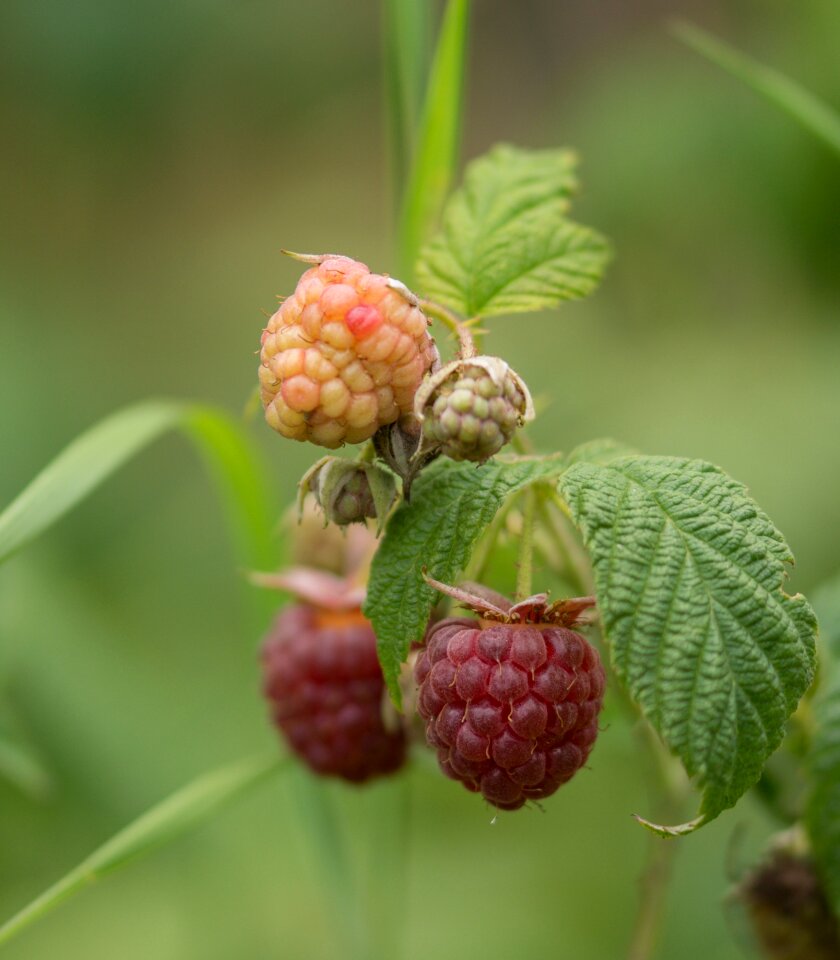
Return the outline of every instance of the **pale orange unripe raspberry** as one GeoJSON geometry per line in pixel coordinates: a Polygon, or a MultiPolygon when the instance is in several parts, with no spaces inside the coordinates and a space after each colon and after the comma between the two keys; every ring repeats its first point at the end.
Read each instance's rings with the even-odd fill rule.
{"type": "Polygon", "coordinates": [[[293,295],[285,300],[270,320],[262,336],[260,376],[261,396],[268,424],[284,436],[330,448],[366,441],[381,427],[412,411],[414,396],[423,376],[437,363],[438,353],[428,331],[428,321],[409,291],[385,276],[371,273],[366,265],[344,256],[308,257],[315,265],[303,274],[293,295]]]}

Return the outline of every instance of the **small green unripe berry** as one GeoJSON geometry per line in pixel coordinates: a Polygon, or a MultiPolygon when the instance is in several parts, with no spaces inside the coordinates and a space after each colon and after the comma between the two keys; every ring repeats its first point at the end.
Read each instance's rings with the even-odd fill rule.
{"type": "Polygon", "coordinates": [[[418,390],[415,400],[415,414],[422,423],[425,440],[439,446],[441,452],[453,459],[483,462],[495,454],[511,439],[516,428],[533,417],[533,406],[526,386],[519,376],[500,358],[483,356],[454,361],[427,379],[418,390]]]}

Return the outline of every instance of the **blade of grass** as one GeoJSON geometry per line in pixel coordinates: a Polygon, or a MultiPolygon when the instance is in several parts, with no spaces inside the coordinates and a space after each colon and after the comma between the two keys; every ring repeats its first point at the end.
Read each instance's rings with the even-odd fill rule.
{"type": "Polygon", "coordinates": [[[44,469],[0,515],[0,563],[47,529],[73,508],[126,462],[168,431],[178,428],[196,442],[209,467],[219,482],[234,523],[235,535],[243,563],[255,569],[264,569],[272,564],[271,526],[273,522],[262,468],[237,424],[223,412],[207,407],[173,401],[151,400],[117,411],[76,438],[44,469]]]}
{"type": "Polygon", "coordinates": [[[82,889],[206,820],[228,804],[239,798],[281,768],[282,760],[273,757],[243,761],[203,775],[146,812],[113,837],[46,891],[0,927],[0,946],[21,931],[82,889]]]}
{"type": "MultiPolygon", "coordinates": [[[[208,407],[192,406],[185,408],[180,426],[197,446],[209,473],[213,477],[228,519],[229,528],[239,563],[249,570],[272,570],[277,564],[277,550],[273,537],[277,510],[273,508],[266,484],[266,471],[254,448],[239,423],[223,412],[208,407]]],[[[247,588],[245,600],[253,618],[253,628],[257,632],[263,629],[268,618],[277,607],[277,597],[272,591],[247,588]]]]}
{"type": "Polygon", "coordinates": [[[24,490],[0,515],[0,563],[58,520],[131,457],[162,434],[178,425],[183,414],[183,405],[164,401],[149,401],[116,412],[72,441],[24,490]]]}
{"type": "Polygon", "coordinates": [[[390,147],[391,177],[395,207],[398,213],[403,185],[407,179],[415,142],[427,70],[429,25],[431,4],[416,0],[382,0],[383,24],[383,58],[390,147]]]}
{"type": "Polygon", "coordinates": [[[448,0],[429,78],[410,176],[403,203],[400,233],[400,270],[410,284],[417,253],[435,225],[449,188],[458,159],[462,121],[466,48],[470,5],[469,0],[448,0]]]}
{"type": "Polygon", "coordinates": [[[796,120],[805,128],[840,155],[840,114],[819,98],[796,82],[777,70],[760,63],[691,23],[678,20],[671,28],[673,34],[695,51],[745,83],[761,96],[796,120]]]}

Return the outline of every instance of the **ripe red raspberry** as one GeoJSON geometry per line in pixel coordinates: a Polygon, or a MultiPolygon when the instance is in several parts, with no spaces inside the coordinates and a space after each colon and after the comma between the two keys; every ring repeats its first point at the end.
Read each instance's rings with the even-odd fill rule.
{"type": "Polygon", "coordinates": [[[335,776],[357,783],[398,770],[406,759],[406,738],[403,728],[388,729],[383,719],[385,684],[376,653],[376,639],[371,626],[358,608],[364,591],[349,589],[346,582],[327,574],[296,570],[274,578],[274,582],[309,597],[323,596],[324,606],[307,603],[294,604],[281,612],[263,646],[264,691],[271,707],[273,719],[294,752],[317,774],[335,776]]]}
{"type": "Polygon", "coordinates": [[[366,265],[345,256],[316,256],[300,258],[315,265],[303,274],[295,290],[270,319],[262,337],[260,376],[261,395],[267,423],[283,436],[331,448],[367,440],[381,427],[412,411],[414,395],[424,375],[437,363],[438,353],[428,331],[428,321],[411,293],[399,283],[369,271],[366,265]]]}
{"type": "Polygon", "coordinates": [[[492,603],[477,595],[428,581],[480,612],[482,619],[449,618],[431,627],[415,667],[418,690],[418,711],[425,721],[427,742],[436,749],[442,772],[503,810],[517,810],[529,800],[545,799],[575,775],[586,761],[598,733],[598,715],[602,705],[605,677],[598,653],[580,634],[568,628],[593,601],[589,598],[549,605],[542,594],[513,605],[494,595],[492,603]]]}

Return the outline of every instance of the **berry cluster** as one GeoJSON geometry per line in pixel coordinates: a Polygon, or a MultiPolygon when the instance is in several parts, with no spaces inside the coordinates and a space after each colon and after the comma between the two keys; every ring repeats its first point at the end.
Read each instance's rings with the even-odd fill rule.
{"type": "MultiPolygon", "coordinates": [[[[259,579],[263,584],[293,591],[300,600],[281,612],[263,647],[264,689],[275,723],[294,752],[316,773],[358,783],[396,771],[404,764],[411,727],[389,710],[373,629],[362,613],[364,571],[376,546],[367,521],[376,519],[381,529],[399,495],[408,499],[413,478],[438,456],[481,464],[499,452],[535,413],[527,386],[502,358],[476,354],[467,325],[459,324],[460,354],[442,369],[423,306],[435,311],[400,284],[349,258],[329,255],[300,258],[312,264],[263,331],[260,373],[261,394],[268,423],[285,437],[331,447],[373,439],[357,461],[328,456],[315,463],[300,482],[300,527],[293,541],[306,544],[302,555],[323,569],[298,568],[259,579]],[[328,556],[336,544],[325,535],[336,527],[346,531],[347,563],[336,563],[328,556]],[[313,500],[327,524],[323,537],[314,529],[306,505],[313,500]]],[[[414,667],[416,708],[443,772],[500,809],[513,810],[551,795],[585,764],[596,738],[604,690],[604,671],[597,651],[573,628],[593,602],[590,597],[550,604],[543,594],[515,603],[477,586],[468,591],[428,580],[480,618],[450,618],[430,626],[414,667]]]]}

